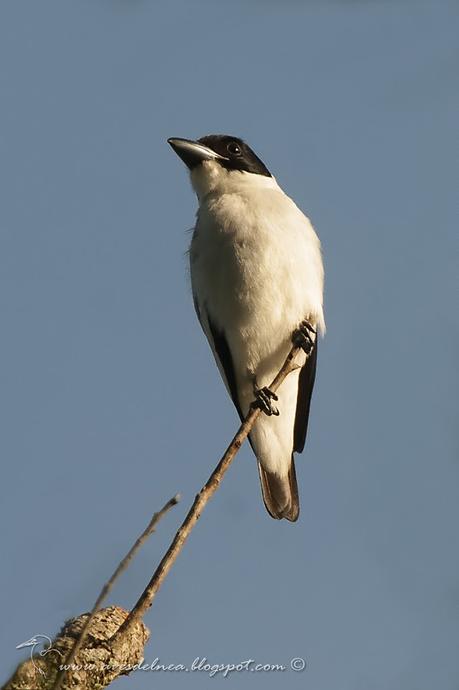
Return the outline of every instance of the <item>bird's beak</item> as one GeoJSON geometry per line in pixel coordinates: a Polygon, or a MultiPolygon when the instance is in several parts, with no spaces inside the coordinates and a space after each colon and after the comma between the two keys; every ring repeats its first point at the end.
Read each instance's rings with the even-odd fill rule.
{"type": "Polygon", "coordinates": [[[31,646],[37,643],[37,641],[35,638],[31,638],[31,639],[17,645],[16,648],[17,649],[21,649],[26,647],[31,646]]]}
{"type": "Polygon", "coordinates": [[[204,161],[213,160],[227,160],[225,157],[215,152],[211,149],[195,141],[179,138],[170,138],[167,140],[175,152],[187,166],[190,170],[204,161]]]}

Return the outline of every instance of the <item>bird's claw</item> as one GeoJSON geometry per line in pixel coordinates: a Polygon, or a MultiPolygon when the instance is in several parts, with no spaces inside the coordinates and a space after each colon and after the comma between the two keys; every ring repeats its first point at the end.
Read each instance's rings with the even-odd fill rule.
{"type": "Polygon", "coordinates": [[[312,334],[316,335],[316,330],[312,326],[307,320],[303,320],[293,334],[292,339],[293,344],[303,349],[307,356],[310,354],[314,346],[315,340],[311,337],[311,333],[312,334]]]}
{"type": "Polygon", "coordinates": [[[255,399],[252,404],[252,407],[260,409],[263,412],[268,416],[279,416],[279,410],[272,404],[272,400],[277,401],[279,397],[272,391],[267,387],[262,388],[256,388],[254,391],[255,395],[255,399]]]}

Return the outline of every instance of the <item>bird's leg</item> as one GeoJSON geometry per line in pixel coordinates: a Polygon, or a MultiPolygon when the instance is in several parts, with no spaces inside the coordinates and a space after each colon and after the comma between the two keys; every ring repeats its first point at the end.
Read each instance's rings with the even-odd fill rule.
{"type": "Polygon", "coordinates": [[[293,334],[292,339],[293,344],[303,349],[307,356],[310,354],[313,348],[315,341],[311,335],[312,334],[316,335],[316,331],[309,322],[305,319],[300,323],[299,328],[295,330],[293,334]]]}
{"type": "Polygon", "coordinates": [[[254,377],[253,384],[253,391],[256,399],[251,404],[251,408],[258,408],[268,416],[279,416],[279,410],[273,405],[272,401],[278,401],[278,396],[267,387],[259,388],[254,377]]]}

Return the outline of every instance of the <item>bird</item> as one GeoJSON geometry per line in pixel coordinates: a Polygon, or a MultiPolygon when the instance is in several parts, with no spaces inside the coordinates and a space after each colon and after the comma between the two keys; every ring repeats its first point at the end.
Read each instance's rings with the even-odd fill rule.
{"type": "Polygon", "coordinates": [[[282,189],[264,163],[243,139],[232,135],[210,134],[196,140],[172,137],[167,141],[189,170],[192,187],[197,195],[198,207],[189,253],[191,284],[196,313],[211,348],[221,375],[242,421],[254,404],[262,410],[249,435],[249,440],[256,457],[264,504],[271,517],[295,522],[299,515],[299,497],[293,453],[302,452],[305,445],[311,398],[316,372],[318,336],[325,333],[323,305],[324,271],[320,241],[309,219],[282,189]],[[296,356],[297,367],[283,382],[275,394],[268,388],[292,347],[292,339],[303,347],[296,356]]]}

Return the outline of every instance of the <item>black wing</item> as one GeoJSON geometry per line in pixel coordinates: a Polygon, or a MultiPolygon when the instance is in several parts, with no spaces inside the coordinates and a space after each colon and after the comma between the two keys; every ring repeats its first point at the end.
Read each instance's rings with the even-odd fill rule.
{"type": "Polygon", "coordinates": [[[301,370],[299,377],[297,404],[294,429],[294,452],[302,452],[305,442],[307,430],[310,407],[311,397],[315,379],[316,371],[317,355],[318,339],[316,336],[314,346],[304,365],[301,370]]]}
{"type": "Polygon", "coordinates": [[[225,375],[231,397],[241,419],[243,419],[238,399],[236,379],[232,357],[224,332],[218,330],[207,312],[207,319],[212,337],[213,341],[214,349],[225,375]]]}

